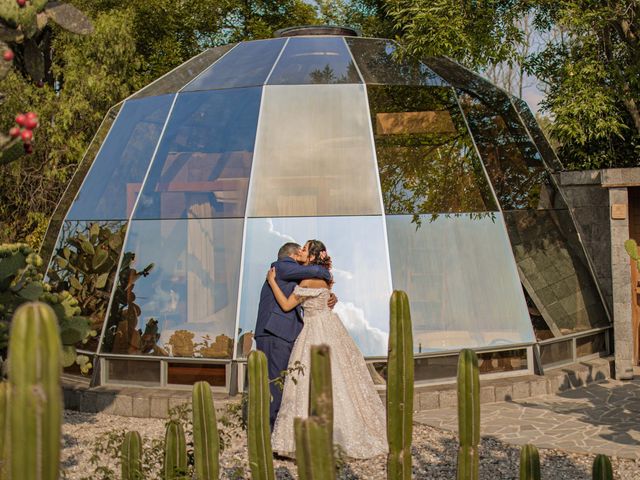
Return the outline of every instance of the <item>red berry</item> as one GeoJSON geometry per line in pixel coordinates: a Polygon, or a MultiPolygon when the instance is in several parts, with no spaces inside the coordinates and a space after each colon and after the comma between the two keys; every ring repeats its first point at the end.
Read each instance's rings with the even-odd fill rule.
{"type": "Polygon", "coordinates": [[[36,113],[31,111],[25,114],[25,117],[28,119],[35,119],[37,122],[38,117],[36,113]]]}
{"type": "Polygon", "coordinates": [[[20,128],[16,127],[14,127],[9,130],[9,134],[10,136],[15,138],[19,136],[20,136],[21,130],[20,132],[20,128]]]}
{"type": "Polygon", "coordinates": [[[24,150],[26,154],[30,154],[33,153],[33,148],[31,144],[25,143],[24,146],[24,150]]]}
{"type": "Polygon", "coordinates": [[[12,50],[8,49],[9,50],[5,50],[3,54],[3,59],[8,62],[13,60],[14,58],[14,53],[12,50]]]}
{"type": "Polygon", "coordinates": [[[31,130],[26,129],[21,132],[21,137],[24,142],[27,143],[31,142],[31,141],[33,138],[33,134],[31,130]]]}
{"type": "Polygon", "coordinates": [[[15,122],[19,125],[21,126],[25,126],[26,119],[27,119],[26,115],[22,114],[18,114],[15,118],[15,122]]]}
{"type": "Polygon", "coordinates": [[[22,8],[23,7],[26,5],[26,0],[16,0],[18,5],[22,8]]]}
{"type": "Polygon", "coordinates": [[[39,88],[43,88],[45,84],[43,80],[39,80],[36,82],[36,86],[39,88]]]}
{"type": "Polygon", "coordinates": [[[38,125],[38,121],[36,116],[36,118],[31,118],[27,117],[25,121],[25,125],[24,125],[26,129],[31,130],[35,129],[38,125]]]}

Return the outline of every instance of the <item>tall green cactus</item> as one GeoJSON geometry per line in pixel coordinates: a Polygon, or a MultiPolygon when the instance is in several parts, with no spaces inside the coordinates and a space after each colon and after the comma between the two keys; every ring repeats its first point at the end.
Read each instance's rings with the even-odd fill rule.
{"type": "Polygon", "coordinates": [[[326,423],[329,441],[333,443],[333,406],[331,366],[330,355],[330,348],[326,345],[320,345],[316,346],[312,346],[310,355],[309,416],[313,416],[318,417],[326,423]]]}
{"type": "Polygon", "coordinates": [[[478,480],[479,470],[478,446],[480,439],[480,405],[479,394],[480,390],[479,381],[478,360],[475,352],[469,349],[463,349],[460,353],[458,363],[457,381],[458,411],[459,432],[460,448],[458,453],[457,480],[478,480]]]}
{"type": "Polygon", "coordinates": [[[6,472],[7,466],[7,456],[5,451],[8,421],[8,411],[10,392],[10,388],[8,382],[1,382],[0,385],[0,479],[7,478],[6,472]]]}
{"type": "Polygon", "coordinates": [[[249,354],[248,361],[249,391],[248,410],[248,439],[249,461],[253,480],[274,480],[275,476],[273,464],[269,419],[270,393],[266,355],[260,351],[253,351],[249,354]]]}
{"type": "Polygon", "coordinates": [[[610,460],[608,456],[602,454],[598,454],[595,458],[593,464],[592,476],[593,480],[613,480],[613,471],[612,466],[610,460]]]}
{"type": "Polygon", "coordinates": [[[522,446],[520,453],[520,480],[541,480],[539,452],[535,446],[530,444],[522,446]]]}
{"type": "Polygon", "coordinates": [[[389,479],[399,480],[410,479],[412,474],[411,454],[413,407],[414,372],[412,326],[408,297],[404,291],[393,291],[390,302],[390,327],[388,357],[387,394],[387,433],[389,448],[387,463],[387,474],[389,479]]]}
{"type": "Polygon", "coordinates": [[[165,438],[164,462],[163,467],[163,476],[164,480],[173,480],[185,477],[187,472],[187,456],[185,434],[181,422],[173,420],[167,424],[165,438]]]}
{"type": "Polygon", "coordinates": [[[60,385],[62,348],[55,314],[49,306],[41,303],[28,303],[19,307],[13,318],[9,343],[9,366],[10,398],[8,428],[10,439],[5,445],[8,452],[8,478],[31,480],[54,480],[58,478],[61,437],[62,405],[62,393],[60,385]]]}
{"type": "Polygon", "coordinates": [[[328,441],[329,437],[329,426],[322,417],[312,416],[306,419],[294,418],[294,431],[296,447],[296,457],[298,468],[298,475],[300,480],[336,480],[336,469],[332,442],[328,441]]]}
{"type": "Polygon", "coordinates": [[[192,398],[193,421],[194,458],[196,478],[199,480],[218,480],[219,476],[219,439],[215,411],[209,383],[205,381],[195,382],[193,387],[192,398]]]}
{"type": "Polygon", "coordinates": [[[137,431],[126,432],[121,449],[121,476],[122,480],[140,480],[143,478],[142,469],[142,441],[140,435],[137,431]]]}

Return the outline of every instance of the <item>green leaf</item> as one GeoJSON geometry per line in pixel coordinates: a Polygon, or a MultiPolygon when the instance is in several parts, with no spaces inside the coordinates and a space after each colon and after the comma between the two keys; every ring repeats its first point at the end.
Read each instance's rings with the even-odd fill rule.
{"type": "Polygon", "coordinates": [[[18,293],[19,296],[28,300],[32,301],[36,301],[40,298],[44,291],[42,284],[38,282],[32,282],[27,285],[22,289],[18,293]]]}
{"type": "Polygon", "coordinates": [[[97,253],[95,255],[92,260],[92,267],[95,271],[96,270],[105,263],[105,262],[108,258],[108,253],[107,251],[103,249],[99,249],[97,253]]]}
{"type": "Polygon", "coordinates": [[[91,237],[96,237],[99,235],[100,231],[100,227],[98,223],[93,223],[90,228],[90,233],[91,237]]]}
{"type": "Polygon", "coordinates": [[[91,255],[95,254],[95,250],[92,244],[87,240],[83,240],[81,244],[82,250],[86,253],[91,255]]]}
{"type": "Polygon", "coordinates": [[[74,276],[73,276],[69,278],[69,281],[72,287],[78,291],[82,290],[82,285],[78,279],[74,276]]]}
{"type": "Polygon", "coordinates": [[[60,324],[60,336],[63,345],[73,345],[87,338],[91,329],[91,325],[88,319],[81,317],[74,317],[72,318],[63,320],[60,324]]]}
{"type": "Polygon", "coordinates": [[[109,274],[109,272],[105,273],[104,273],[97,277],[96,284],[95,283],[96,288],[101,289],[105,287],[108,280],[109,274]]]}
{"type": "Polygon", "coordinates": [[[58,256],[55,260],[58,266],[63,269],[67,267],[68,263],[69,263],[68,260],[62,257],[58,256]]]}
{"type": "Polygon", "coordinates": [[[0,259],[0,281],[14,276],[16,275],[19,269],[24,268],[26,264],[24,255],[20,253],[15,253],[7,257],[0,259]]]}
{"type": "Polygon", "coordinates": [[[75,347],[71,345],[64,345],[62,351],[62,359],[61,357],[62,366],[66,368],[74,364],[77,354],[75,347]]]}
{"type": "Polygon", "coordinates": [[[45,67],[43,54],[34,39],[27,39],[24,43],[24,62],[27,72],[33,80],[38,81],[44,79],[45,75],[45,67]]]}
{"type": "Polygon", "coordinates": [[[110,236],[108,241],[109,247],[113,250],[119,250],[122,244],[122,239],[119,233],[115,233],[110,236]]]}
{"type": "Polygon", "coordinates": [[[69,248],[68,247],[64,247],[63,250],[63,257],[67,259],[68,260],[70,258],[71,252],[69,248]]]}

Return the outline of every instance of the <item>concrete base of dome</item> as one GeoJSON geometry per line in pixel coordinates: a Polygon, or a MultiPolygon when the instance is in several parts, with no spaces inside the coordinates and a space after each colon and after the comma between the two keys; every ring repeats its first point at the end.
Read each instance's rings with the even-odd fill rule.
{"type": "MultiPolygon", "coordinates": [[[[90,387],[88,380],[68,375],[63,375],[63,384],[65,408],[90,413],[101,412],[114,415],[148,418],[166,418],[171,408],[191,402],[191,391],[154,388],[116,387],[90,387]]],[[[547,371],[544,376],[529,375],[481,381],[480,402],[487,403],[515,400],[557,393],[610,379],[613,366],[613,357],[605,357],[582,362],[547,371]]],[[[456,386],[452,383],[443,385],[419,386],[415,387],[414,410],[419,411],[454,407],[457,402],[456,386]]],[[[217,408],[224,409],[226,404],[239,401],[241,397],[214,392],[214,398],[217,408]]],[[[384,390],[380,396],[384,398],[384,390]]]]}

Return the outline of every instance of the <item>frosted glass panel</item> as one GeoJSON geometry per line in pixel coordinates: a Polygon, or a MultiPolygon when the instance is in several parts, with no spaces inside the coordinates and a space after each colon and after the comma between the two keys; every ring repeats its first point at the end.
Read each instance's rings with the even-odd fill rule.
{"type": "Polygon", "coordinates": [[[167,117],[175,95],[165,95],[157,97],[149,97],[137,100],[126,101],[116,121],[111,129],[68,214],[66,220],[125,220],[129,218],[167,117]]]}
{"type": "MultiPolygon", "coordinates": [[[[270,264],[276,260],[278,249],[285,243],[291,241],[303,244],[310,239],[318,239],[324,242],[332,259],[335,284],[332,288],[339,300],[335,310],[365,356],[383,356],[387,354],[390,287],[382,216],[366,217],[279,218],[247,219],[242,294],[240,310],[240,335],[254,331],[260,294],[270,264]]],[[[247,348],[237,354],[248,354],[247,348]]]]}
{"type": "Polygon", "coordinates": [[[232,353],[236,313],[243,219],[190,219],[155,221],[132,221],[119,276],[119,281],[111,307],[108,326],[101,351],[110,353],[186,357],[229,358],[232,353]]]}
{"type": "Polygon", "coordinates": [[[248,215],[253,217],[335,215],[369,215],[382,213],[364,86],[358,85],[315,85],[311,86],[264,86],[263,103],[258,130],[250,196],[248,204],[248,215]]]}
{"type": "Polygon", "coordinates": [[[409,297],[414,331],[414,352],[420,353],[534,342],[534,336],[520,282],[501,215],[495,212],[475,214],[443,215],[438,216],[424,215],[419,227],[412,221],[413,216],[386,216],[393,284],[393,288],[406,291],[409,297]]]}

